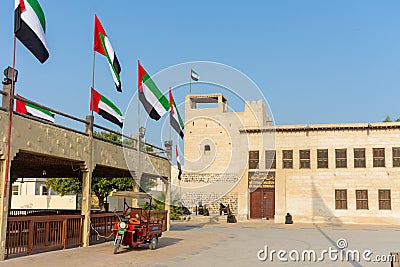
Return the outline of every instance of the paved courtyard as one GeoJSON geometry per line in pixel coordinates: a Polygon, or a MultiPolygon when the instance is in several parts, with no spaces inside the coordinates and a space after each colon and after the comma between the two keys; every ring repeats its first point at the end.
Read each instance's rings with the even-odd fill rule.
{"type": "Polygon", "coordinates": [[[114,255],[112,242],[92,246],[88,248],[77,248],[43,253],[1,261],[0,266],[69,266],[155,266],[159,267],[172,266],[317,266],[390,266],[390,262],[379,263],[374,260],[384,258],[392,252],[400,252],[400,226],[342,225],[295,224],[291,225],[275,224],[269,221],[253,221],[244,223],[230,224],[223,223],[215,224],[187,223],[183,222],[173,223],[171,232],[165,232],[159,243],[158,248],[152,251],[145,247],[133,249],[123,249],[118,255],[114,255]],[[268,258],[264,261],[257,259],[265,257],[265,253],[258,252],[265,249],[267,245],[268,258]],[[315,251],[315,263],[311,251],[315,251]],[[288,260],[282,263],[278,258],[279,252],[281,260],[288,260]],[[357,250],[360,256],[360,261],[357,260],[357,250]],[[346,257],[357,261],[346,261],[346,257]],[[338,245],[345,249],[339,250],[338,245]],[[363,257],[372,261],[367,262],[363,257]],[[306,260],[302,261],[303,256],[306,260]],[[271,254],[273,250],[277,251],[271,254]]]}

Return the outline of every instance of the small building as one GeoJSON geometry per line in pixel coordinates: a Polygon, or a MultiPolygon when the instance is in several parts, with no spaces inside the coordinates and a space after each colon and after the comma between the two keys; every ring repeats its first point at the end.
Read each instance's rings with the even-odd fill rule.
{"type": "Polygon", "coordinates": [[[46,187],[45,178],[19,178],[11,185],[12,191],[11,209],[69,209],[73,210],[77,208],[77,195],[69,195],[61,196],[56,193],[49,188],[46,187]]]}
{"type": "Polygon", "coordinates": [[[278,223],[284,223],[286,213],[292,214],[294,222],[319,222],[392,224],[400,222],[400,123],[361,123],[305,125],[273,125],[262,100],[245,103],[244,112],[228,112],[228,100],[221,94],[187,95],[185,107],[184,173],[182,181],[182,197],[186,206],[193,206],[199,202],[206,203],[211,212],[218,212],[219,203],[228,204],[241,221],[253,218],[271,219],[278,223]],[[203,103],[212,104],[208,106],[203,103]]]}

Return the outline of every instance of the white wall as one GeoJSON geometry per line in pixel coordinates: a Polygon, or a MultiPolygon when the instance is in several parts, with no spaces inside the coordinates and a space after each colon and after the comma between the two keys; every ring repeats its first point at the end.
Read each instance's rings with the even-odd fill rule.
{"type": "Polygon", "coordinates": [[[60,195],[53,196],[49,196],[33,195],[27,196],[13,195],[11,201],[11,209],[76,209],[76,195],[66,196],[58,196],[60,195]]]}

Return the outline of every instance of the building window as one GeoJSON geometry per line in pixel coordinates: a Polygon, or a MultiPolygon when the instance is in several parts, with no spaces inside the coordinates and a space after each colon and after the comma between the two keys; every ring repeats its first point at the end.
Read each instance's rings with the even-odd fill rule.
{"type": "Polygon", "coordinates": [[[276,151],[274,150],[266,150],[266,169],[270,168],[271,169],[276,169],[276,151]]]}
{"type": "Polygon", "coordinates": [[[368,190],[356,190],[356,209],[368,209],[368,190]]]}
{"type": "Polygon", "coordinates": [[[365,152],[365,148],[354,148],[354,167],[357,168],[364,168],[366,167],[365,152]]]}
{"type": "Polygon", "coordinates": [[[259,161],[259,151],[249,151],[249,169],[258,169],[259,161]]]}
{"type": "Polygon", "coordinates": [[[48,195],[48,191],[46,186],[42,186],[41,195],[48,195]]]}
{"type": "Polygon", "coordinates": [[[382,210],[391,210],[391,194],[390,190],[378,190],[379,205],[379,209],[382,210]]]}
{"type": "Polygon", "coordinates": [[[317,167],[320,168],[328,168],[328,149],[318,149],[317,152],[317,167]]]}
{"type": "Polygon", "coordinates": [[[283,150],[283,160],[282,164],[284,169],[289,169],[293,168],[293,150],[283,150]]]}
{"type": "Polygon", "coordinates": [[[300,168],[310,168],[310,150],[300,150],[300,168]]]}
{"type": "Polygon", "coordinates": [[[335,192],[335,209],[347,209],[347,190],[345,189],[336,189],[335,192]]]}
{"type": "Polygon", "coordinates": [[[393,162],[393,167],[400,167],[400,147],[394,147],[392,148],[393,162]]]}
{"type": "Polygon", "coordinates": [[[385,167],[385,149],[383,148],[373,148],[373,167],[385,167]]]}
{"type": "Polygon", "coordinates": [[[17,185],[13,185],[12,188],[12,195],[19,195],[19,186],[17,185]]]}
{"type": "Polygon", "coordinates": [[[347,168],[347,149],[335,149],[336,167],[337,168],[347,168]]]}

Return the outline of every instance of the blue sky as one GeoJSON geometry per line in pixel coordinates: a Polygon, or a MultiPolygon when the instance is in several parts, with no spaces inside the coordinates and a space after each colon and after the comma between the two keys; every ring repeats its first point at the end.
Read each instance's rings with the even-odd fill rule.
{"type": "MultiPolygon", "coordinates": [[[[368,122],[381,121],[387,115],[396,118],[400,117],[399,101],[400,91],[400,2],[393,0],[382,1],[362,0],[350,1],[346,0],[326,1],[315,0],[243,1],[117,1],[98,0],[94,1],[50,1],[40,0],[47,22],[47,38],[50,49],[50,58],[43,66],[18,42],[16,69],[20,72],[16,92],[35,101],[81,118],[88,114],[89,90],[91,84],[93,33],[93,14],[98,15],[112,43],[122,66],[121,74],[123,93],[117,94],[105,58],[96,56],[96,89],[105,95],[125,111],[137,87],[137,59],[141,60],[149,74],[154,74],[169,66],[190,61],[213,61],[229,65],[248,75],[261,89],[268,101],[277,124],[368,122]]],[[[11,65],[12,56],[13,14],[14,0],[2,1],[0,12],[0,69],[11,65]]],[[[175,95],[176,102],[182,102],[187,91],[183,89],[175,95]]],[[[96,117],[96,124],[110,126],[100,118],[96,117]]]]}

